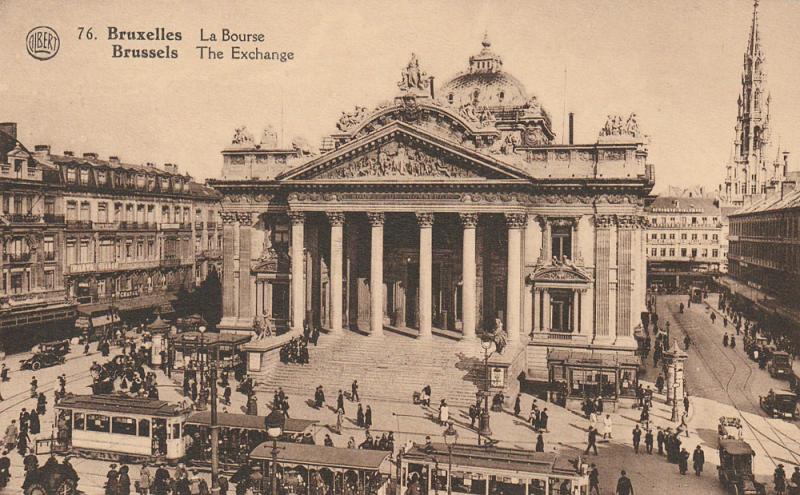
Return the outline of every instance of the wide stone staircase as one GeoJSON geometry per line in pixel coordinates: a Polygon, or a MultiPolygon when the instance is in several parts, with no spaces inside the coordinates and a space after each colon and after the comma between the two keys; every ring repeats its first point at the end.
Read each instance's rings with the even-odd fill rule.
{"type": "Polygon", "coordinates": [[[430,339],[424,340],[388,332],[382,337],[377,338],[346,331],[340,335],[322,335],[317,346],[309,345],[310,363],[306,365],[280,363],[256,377],[258,391],[271,395],[280,386],[290,396],[311,399],[317,386],[323,385],[328,403],[335,403],[339,388],[349,396],[352,380],[358,380],[361,400],[371,400],[411,402],[413,392],[421,390],[426,384],[432,387],[433,407],[443,397],[451,407],[466,407],[475,401],[476,393],[482,385],[484,370],[481,348],[478,341],[462,342],[435,336],[430,339]]]}

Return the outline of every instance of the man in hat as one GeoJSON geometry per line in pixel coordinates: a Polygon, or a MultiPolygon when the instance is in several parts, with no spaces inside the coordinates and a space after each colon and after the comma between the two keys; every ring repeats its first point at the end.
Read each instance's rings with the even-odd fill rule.
{"type": "Polygon", "coordinates": [[[589,479],[589,495],[594,495],[592,494],[600,495],[599,478],[599,472],[595,464],[593,462],[590,466],[589,479]]]}
{"type": "Polygon", "coordinates": [[[634,490],[631,481],[627,476],[625,470],[622,470],[617,485],[615,495],[634,495],[634,490]]]}
{"type": "Polygon", "coordinates": [[[774,484],[774,490],[776,495],[784,495],[786,488],[786,477],[783,464],[778,464],[774,472],[773,478],[774,484]]]}
{"type": "Polygon", "coordinates": [[[693,467],[697,476],[700,476],[703,470],[704,460],[704,453],[700,445],[698,444],[695,449],[692,455],[693,467]]]}

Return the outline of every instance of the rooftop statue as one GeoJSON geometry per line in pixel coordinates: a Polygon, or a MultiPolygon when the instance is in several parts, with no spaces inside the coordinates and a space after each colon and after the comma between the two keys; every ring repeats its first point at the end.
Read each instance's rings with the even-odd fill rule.
{"type": "Polygon", "coordinates": [[[420,69],[419,63],[416,54],[412,53],[411,58],[407,66],[401,71],[401,80],[397,83],[401,91],[418,90],[427,90],[430,83],[426,73],[420,69]]]}

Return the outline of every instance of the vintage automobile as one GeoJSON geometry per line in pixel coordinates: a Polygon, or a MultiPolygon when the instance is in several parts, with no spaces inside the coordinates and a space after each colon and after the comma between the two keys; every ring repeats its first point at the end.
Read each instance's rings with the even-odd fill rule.
{"type": "Polygon", "coordinates": [[[774,378],[788,378],[792,373],[792,361],[788,353],[781,351],[774,351],[772,354],[768,367],[769,374],[774,378]]]}
{"type": "Polygon", "coordinates": [[[719,418],[718,431],[718,440],[741,439],[742,424],[740,419],[735,417],[726,417],[724,416],[719,418]]]}
{"type": "Polygon", "coordinates": [[[756,482],[752,469],[752,461],[755,454],[750,445],[739,439],[720,439],[719,447],[720,464],[718,468],[719,479],[727,491],[736,495],[766,495],[766,489],[763,483],[756,482]]]}
{"type": "Polygon", "coordinates": [[[759,397],[759,403],[762,409],[772,417],[781,418],[786,418],[795,419],[796,415],[797,401],[797,395],[789,391],[779,390],[777,391],[770,389],[767,395],[759,397]]]}
{"type": "Polygon", "coordinates": [[[45,342],[38,345],[36,350],[33,355],[29,358],[21,361],[21,369],[30,369],[35,371],[41,368],[53,366],[65,363],[65,357],[70,351],[69,340],[63,340],[61,341],[45,342]]]}
{"type": "Polygon", "coordinates": [[[74,469],[68,464],[59,464],[54,457],[52,462],[49,461],[40,467],[28,471],[22,486],[24,495],[74,495],[78,493],[77,486],[79,478],[74,469]]]}

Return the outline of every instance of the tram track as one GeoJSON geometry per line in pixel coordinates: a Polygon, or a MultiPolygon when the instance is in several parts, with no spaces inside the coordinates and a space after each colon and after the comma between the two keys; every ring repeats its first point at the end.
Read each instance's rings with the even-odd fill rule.
{"type": "MultiPolygon", "coordinates": [[[[723,351],[715,340],[706,336],[705,340],[710,341],[712,346],[718,350],[731,367],[732,371],[726,383],[721,378],[711,362],[698,345],[693,346],[694,351],[705,365],[709,373],[722,388],[729,401],[735,407],[740,418],[748,427],[753,434],[754,438],[774,466],[780,463],[770,452],[760,437],[780,447],[788,453],[796,464],[800,454],[788,447],[785,443],[766,434],[749,420],[745,416],[738,405],[739,401],[735,399],[729,388],[737,372],[741,369],[727,353],[723,351]]],[[[676,318],[673,310],[665,303],[671,314],[673,320],[685,335],[689,335],[683,321],[676,318]]],[[[753,368],[745,363],[746,375],[741,388],[745,390],[753,375],[753,368]]],[[[750,397],[743,393],[744,400],[756,410],[760,410],[760,405],[754,402],[750,397]]],[[[786,436],[767,421],[765,421],[770,430],[780,436],[786,436]]],[[[741,356],[736,355],[741,362],[741,356]]],[[[690,339],[695,340],[691,335],[690,339]]]]}

